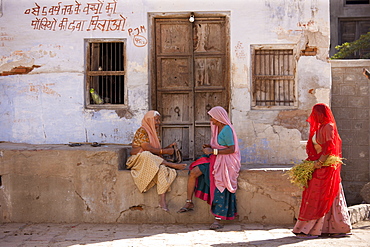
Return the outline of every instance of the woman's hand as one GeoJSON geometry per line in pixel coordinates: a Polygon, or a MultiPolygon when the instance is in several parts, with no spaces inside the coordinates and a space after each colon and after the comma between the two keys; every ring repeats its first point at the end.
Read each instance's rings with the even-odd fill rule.
{"type": "Polygon", "coordinates": [[[322,168],[323,162],[319,161],[321,160],[316,160],[314,163],[314,167],[315,169],[319,169],[322,168]]]}
{"type": "Polygon", "coordinates": [[[177,147],[177,142],[174,142],[172,143],[166,147],[164,148],[172,148],[177,147]]]}
{"type": "Polygon", "coordinates": [[[213,149],[209,147],[203,147],[202,151],[203,151],[204,154],[208,155],[213,154],[213,149]]]}

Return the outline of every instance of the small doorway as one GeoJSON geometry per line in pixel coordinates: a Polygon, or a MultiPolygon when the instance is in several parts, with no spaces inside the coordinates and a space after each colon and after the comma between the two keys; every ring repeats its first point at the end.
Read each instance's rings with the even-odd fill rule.
{"type": "Polygon", "coordinates": [[[184,159],[192,160],[202,155],[201,148],[204,143],[209,143],[210,137],[210,127],[207,112],[214,106],[221,106],[228,110],[230,94],[229,38],[228,17],[224,15],[202,15],[195,13],[193,22],[189,21],[190,15],[152,16],[152,33],[151,64],[151,107],[158,110],[162,116],[161,132],[163,145],[177,141],[183,153],[184,159]]]}

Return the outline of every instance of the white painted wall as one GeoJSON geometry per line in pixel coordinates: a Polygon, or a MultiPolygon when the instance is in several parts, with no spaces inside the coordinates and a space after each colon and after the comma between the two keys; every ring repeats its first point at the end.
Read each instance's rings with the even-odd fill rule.
{"type": "MultiPolygon", "coordinates": [[[[75,0],[17,0],[2,0],[3,14],[0,18],[0,72],[8,71],[17,66],[41,65],[26,75],[0,76],[0,141],[40,144],[83,142],[130,143],[134,132],[139,125],[143,115],[148,110],[149,82],[149,45],[142,47],[135,46],[130,31],[136,28],[145,27],[141,35],[149,38],[148,13],[181,12],[230,12],[230,35],[232,98],[232,119],[238,133],[244,163],[288,163],[306,158],[300,130],[279,124],[276,120],[281,111],[277,110],[267,110],[261,111],[251,110],[251,74],[250,46],[254,44],[296,44],[298,52],[307,45],[318,47],[318,54],[314,56],[299,57],[297,70],[298,80],[298,113],[308,112],[316,102],[330,103],[330,66],[327,60],[329,47],[329,0],[298,1],[294,0],[228,0],[191,0],[183,1],[161,0],[117,0],[116,14],[109,15],[103,12],[98,18],[107,19],[126,18],[125,31],[87,31],[89,21],[93,15],[84,13],[69,15],[45,15],[49,20],[66,18],[86,21],[83,31],[60,30],[57,25],[55,30],[35,30],[31,24],[36,17],[43,18],[32,14],[32,9],[38,4],[41,8],[56,5],[76,4],[75,0]],[[127,77],[129,114],[122,118],[116,112],[110,110],[92,111],[84,108],[84,71],[85,53],[84,42],[85,38],[127,38],[127,77]]],[[[82,8],[88,3],[98,3],[98,0],[78,0],[82,8]]],[[[105,6],[114,0],[104,0],[105,6]]]]}

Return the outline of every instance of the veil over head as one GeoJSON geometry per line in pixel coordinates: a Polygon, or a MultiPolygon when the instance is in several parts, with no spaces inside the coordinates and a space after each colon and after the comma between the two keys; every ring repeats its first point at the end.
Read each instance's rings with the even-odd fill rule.
{"type": "Polygon", "coordinates": [[[159,148],[161,147],[157,133],[156,127],[155,125],[155,121],[154,117],[156,116],[160,116],[159,112],[158,111],[150,110],[152,111],[148,111],[144,116],[142,120],[142,126],[147,132],[149,136],[149,140],[151,145],[155,148],[159,148]]]}
{"type": "Polygon", "coordinates": [[[325,148],[326,152],[331,152],[323,155],[329,154],[337,156],[342,157],[341,149],[342,147],[342,141],[338,133],[336,122],[333,114],[330,108],[326,104],[322,103],[318,103],[313,106],[312,111],[310,115],[306,121],[310,123],[310,130],[309,137],[306,148],[309,160],[317,160],[321,155],[321,153],[317,153],[313,143],[312,138],[323,125],[330,124],[333,128],[333,133],[322,133],[332,137],[331,141],[323,145],[327,145],[330,147],[325,148]]]}

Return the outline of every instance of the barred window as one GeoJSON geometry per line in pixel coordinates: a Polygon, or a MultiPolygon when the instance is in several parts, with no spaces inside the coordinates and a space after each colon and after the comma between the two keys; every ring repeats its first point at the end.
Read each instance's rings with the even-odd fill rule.
{"type": "Polygon", "coordinates": [[[296,65],[294,53],[294,49],[280,46],[278,47],[262,45],[252,46],[252,77],[253,99],[252,108],[283,108],[290,107],[288,108],[296,107],[296,80],[295,76],[296,70],[296,65]]]}
{"type": "Polygon", "coordinates": [[[125,105],[126,101],[125,74],[125,44],[124,40],[87,40],[87,55],[86,78],[86,106],[89,108],[113,108],[118,106],[116,105],[125,105]]]}

